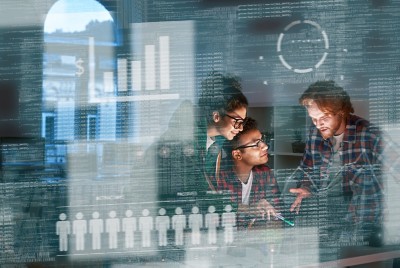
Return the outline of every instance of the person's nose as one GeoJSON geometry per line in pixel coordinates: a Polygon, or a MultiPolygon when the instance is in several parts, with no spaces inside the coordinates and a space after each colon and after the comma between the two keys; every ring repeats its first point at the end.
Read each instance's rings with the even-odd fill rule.
{"type": "Polygon", "coordinates": [[[316,119],[314,123],[315,124],[317,129],[320,129],[324,124],[322,120],[316,119]]]}
{"type": "Polygon", "coordinates": [[[269,148],[268,144],[266,142],[262,141],[262,143],[261,141],[262,145],[261,149],[267,151],[269,148]]]}

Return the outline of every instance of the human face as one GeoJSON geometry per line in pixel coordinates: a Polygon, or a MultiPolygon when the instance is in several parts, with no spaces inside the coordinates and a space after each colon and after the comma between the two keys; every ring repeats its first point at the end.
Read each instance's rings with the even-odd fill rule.
{"type": "Polygon", "coordinates": [[[319,131],[324,139],[332,138],[334,135],[338,135],[344,132],[345,128],[345,122],[344,117],[339,114],[334,115],[334,114],[322,112],[314,101],[307,107],[308,116],[309,115],[313,123],[319,131]]]}
{"type": "Polygon", "coordinates": [[[251,167],[258,165],[264,164],[268,162],[268,145],[263,141],[259,142],[263,137],[259,130],[251,130],[240,136],[238,143],[241,149],[237,149],[232,152],[234,157],[238,158],[238,154],[240,154],[239,158],[245,164],[251,167]],[[250,146],[257,144],[258,142],[258,146],[250,146]]]}
{"type": "Polygon", "coordinates": [[[242,108],[238,108],[231,112],[227,112],[226,115],[221,115],[220,120],[219,119],[216,123],[216,127],[218,132],[218,134],[223,136],[228,140],[232,140],[239,132],[243,130],[243,125],[239,125],[239,127],[235,129],[235,119],[245,120],[247,111],[246,107],[240,107],[242,108]]]}

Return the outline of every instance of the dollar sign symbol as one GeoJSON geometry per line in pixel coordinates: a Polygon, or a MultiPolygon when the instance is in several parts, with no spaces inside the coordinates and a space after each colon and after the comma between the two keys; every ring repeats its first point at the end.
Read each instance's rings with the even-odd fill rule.
{"type": "Polygon", "coordinates": [[[79,77],[83,74],[85,70],[84,69],[82,65],[84,61],[83,60],[82,58],[79,58],[76,62],[75,64],[78,69],[76,72],[76,75],[79,77]]]}

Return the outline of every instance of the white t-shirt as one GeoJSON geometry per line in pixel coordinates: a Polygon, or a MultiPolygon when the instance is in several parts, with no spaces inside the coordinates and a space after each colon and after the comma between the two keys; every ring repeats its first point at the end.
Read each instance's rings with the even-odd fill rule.
{"type": "Polygon", "coordinates": [[[247,183],[245,184],[246,183],[242,183],[242,204],[247,205],[249,205],[249,199],[251,191],[253,178],[253,173],[251,170],[247,183]]]}
{"type": "Polygon", "coordinates": [[[344,132],[343,133],[339,135],[333,136],[333,144],[334,152],[337,152],[339,149],[343,140],[344,132]]]}

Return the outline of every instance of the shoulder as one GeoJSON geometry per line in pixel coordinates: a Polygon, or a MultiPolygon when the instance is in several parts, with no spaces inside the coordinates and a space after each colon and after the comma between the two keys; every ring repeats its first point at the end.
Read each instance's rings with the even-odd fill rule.
{"type": "Polygon", "coordinates": [[[367,128],[372,124],[369,121],[363,118],[353,114],[352,114],[350,115],[349,115],[347,123],[350,126],[355,126],[359,128],[367,128]]]}
{"type": "Polygon", "coordinates": [[[271,176],[271,175],[273,171],[271,168],[266,165],[257,165],[259,166],[254,166],[252,170],[253,174],[254,177],[258,176],[267,177],[271,176]]]}
{"type": "Polygon", "coordinates": [[[347,126],[349,130],[354,130],[358,136],[368,137],[375,138],[381,136],[381,131],[378,126],[363,118],[356,115],[350,115],[348,121],[347,126]]]}
{"type": "Polygon", "coordinates": [[[254,166],[252,170],[254,171],[252,172],[270,172],[272,169],[266,165],[257,165],[259,166],[254,166]]]}
{"type": "Polygon", "coordinates": [[[268,185],[276,185],[277,183],[277,181],[274,174],[274,170],[269,167],[266,165],[259,165],[261,166],[256,166],[252,169],[253,173],[253,179],[255,183],[255,184],[268,185]]]}
{"type": "Polygon", "coordinates": [[[232,169],[228,168],[224,169],[221,169],[219,175],[220,182],[222,182],[226,184],[232,184],[237,180],[236,175],[232,169]]]}

